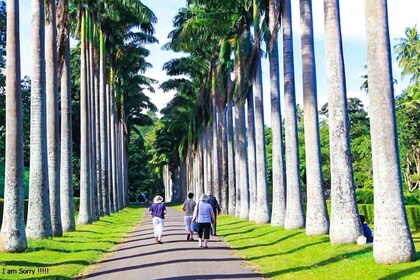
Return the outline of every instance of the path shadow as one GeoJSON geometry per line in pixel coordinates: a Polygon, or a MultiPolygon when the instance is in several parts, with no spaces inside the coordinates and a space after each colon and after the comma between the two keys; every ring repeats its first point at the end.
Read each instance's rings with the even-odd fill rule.
{"type": "MultiPolygon", "coordinates": [[[[251,225],[247,224],[243,226],[231,227],[230,227],[226,229],[217,229],[220,230],[230,230],[228,231],[232,230],[243,229],[247,227],[254,227],[251,225]]],[[[241,234],[239,233],[228,233],[231,234],[241,234]]],[[[226,235],[228,235],[227,233],[226,235]]]]}
{"type": "Polygon", "coordinates": [[[38,273],[36,279],[39,280],[46,279],[50,280],[52,279],[69,280],[74,279],[72,278],[60,275],[51,275],[39,277],[39,275],[38,273]]]}
{"type": "MultiPolygon", "coordinates": [[[[190,259],[179,259],[159,262],[147,263],[138,265],[130,266],[122,266],[117,268],[104,271],[95,272],[91,274],[87,275],[90,277],[93,277],[110,274],[130,270],[135,270],[150,267],[158,267],[162,265],[174,264],[181,263],[189,263],[193,264],[199,262],[208,262],[210,266],[210,264],[214,263],[215,259],[213,258],[194,258],[190,259]]],[[[217,261],[224,262],[233,261],[237,261],[237,258],[220,258],[222,259],[217,259],[217,261]]],[[[80,276],[74,279],[85,279],[86,275],[82,276],[80,276]]],[[[178,278],[181,279],[183,278],[178,278]]]]}
{"type": "Polygon", "coordinates": [[[236,232],[224,234],[222,236],[240,235],[244,235],[243,234],[252,232],[258,229],[254,227],[253,227],[249,229],[244,231],[238,232],[236,232]]]}
{"type": "Polygon", "coordinates": [[[320,267],[329,265],[338,262],[343,261],[343,260],[367,253],[372,251],[372,247],[368,247],[357,251],[346,253],[341,254],[313,264],[311,265],[295,267],[285,269],[273,272],[268,274],[269,277],[275,277],[286,274],[305,270],[309,270],[320,267]]]}
{"type": "Polygon", "coordinates": [[[267,254],[260,256],[252,257],[247,260],[253,261],[254,260],[277,256],[284,255],[288,254],[295,253],[309,247],[328,242],[329,241],[320,241],[318,242],[310,243],[284,252],[280,252],[271,254],[267,254]]]}
{"type": "Polygon", "coordinates": [[[136,249],[144,247],[153,246],[157,244],[154,242],[152,243],[138,245],[127,247],[122,248],[118,248],[114,250],[110,250],[107,252],[112,253],[113,253],[121,251],[131,250],[132,249],[136,249]]]}
{"type": "MultiPolygon", "coordinates": [[[[384,280],[395,279],[399,279],[415,273],[419,273],[420,274],[420,266],[417,266],[410,268],[393,273],[388,275],[384,277],[378,278],[378,280],[384,280]]],[[[420,275],[418,276],[420,277],[420,275]]],[[[417,279],[419,279],[418,277],[417,279]]]]}
{"type": "Polygon", "coordinates": [[[263,236],[268,235],[272,233],[276,232],[276,230],[272,230],[272,231],[267,232],[251,237],[245,237],[236,239],[234,240],[239,240],[252,239],[259,238],[263,236]]]}
{"type": "Polygon", "coordinates": [[[152,239],[149,235],[149,237],[140,238],[123,241],[117,243],[119,244],[125,244],[129,243],[142,241],[146,240],[150,240],[152,239]]]}
{"type": "Polygon", "coordinates": [[[11,266],[26,267],[24,266],[31,267],[49,267],[61,265],[72,265],[70,264],[77,265],[83,265],[85,266],[91,264],[91,262],[83,260],[70,260],[72,261],[67,261],[47,264],[47,263],[30,262],[24,261],[3,261],[1,262],[3,266],[11,266]]]}
{"type": "Polygon", "coordinates": [[[221,224],[219,228],[221,229],[226,227],[229,228],[231,228],[228,226],[241,223],[248,223],[245,221],[235,221],[230,223],[226,223],[222,225],[221,224]]]}
{"type": "Polygon", "coordinates": [[[237,247],[238,250],[249,249],[249,248],[262,247],[270,246],[280,242],[288,239],[297,235],[303,234],[303,232],[298,232],[291,234],[281,238],[268,243],[257,244],[244,246],[242,247],[237,247]]]}
{"type": "MultiPolygon", "coordinates": [[[[81,241],[61,240],[57,242],[62,243],[68,243],[77,244],[77,243],[81,244],[88,243],[92,243],[92,241],[81,241]]],[[[118,244],[118,242],[117,241],[107,240],[95,240],[95,243],[107,243],[118,244]]],[[[97,239],[96,237],[95,239],[97,239]]]]}
{"type": "MultiPolygon", "coordinates": [[[[143,257],[152,255],[156,255],[169,253],[174,252],[195,251],[200,249],[195,246],[197,244],[193,244],[195,245],[192,247],[176,248],[168,249],[158,250],[151,252],[142,253],[125,256],[121,257],[105,259],[97,263],[100,264],[105,263],[122,260],[126,259],[130,259],[138,257],[143,257]]],[[[205,249],[206,251],[211,250],[231,250],[231,248],[225,247],[210,247],[207,249],[205,249]]],[[[240,260],[239,256],[236,260],[240,260]]]]}
{"type": "Polygon", "coordinates": [[[148,231],[143,231],[143,233],[141,234],[131,235],[127,235],[126,238],[139,237],[149,235],[153,235],[153,231],[152,231],[146,230],[148,231]]]}
{"type": "Polygon", "coordinates": [[[239,274],[219,274],[199,275],[200,276],[194,275],[187,275],[175,277],[158,278],[154,280],[186,280],[207,279],[239,279],[256,278],[257,276],[262,277],[262,276],[254,274],[248,273],[241,273],[239,274]]]}

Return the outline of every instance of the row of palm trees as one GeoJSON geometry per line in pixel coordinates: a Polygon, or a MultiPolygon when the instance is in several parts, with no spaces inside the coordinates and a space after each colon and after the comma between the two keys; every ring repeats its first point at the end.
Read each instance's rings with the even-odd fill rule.
{"type": "MultiPolygon", "coordinates": [[[[290,0],[215,1],[191,0],[176,16],[167,48],[188,53],[187,57],[171,60],[165,65],[168,75],[186,75],[191,79],[179,78],[170,79],[161,85],[163,90],[177,90],[175,97],[162,111],[164,127],[158,131],[156,149],[160,152],[162,163],[169,163],[168,167],[174,175],[166,190],[176,189],[179,195],[193,190],[198,196],[204,192],[212,191],[220,201],[224,212],[260,223],[270,222],[274,226],[283,226],[286,230],[305,227],[307,235],[329,234],[331,244],[354,243],[362,233],[355,193],[351,155],[339,3],[339,0],[324,0],[324,8],[327,60],[327,75],[329,102],[329,121],[331,161],[331,217],[328,217],[324,193],[321,165],[312,14],[312,0],[300,0],[302,71],[303,79],[307,190],[306,219],[301,199],[293,54],[293,36],[290,0]],[[270,86],[273,152],[273,182],[270,215],[266,163],[261,65],[261,46],[265,39],[270,67],[270,86]],[[282,27],[284,104],[284,148],[282,120],[280,105],[279,61],[277,35],[282,27]]],[[[415,251],[407,220],[403,201],[396,135],[386,0],[367,0],[366,8],[368,48],[367,52],[372,135],[373,167],[375,187],[375,231],[374,256],[377,263],[407,262],[414,259],[415,251]]]]}
{"type": "Polygon", "coordinates": [[[144,87],[150,89],[153,81],[141,75],[149,65],[145,60],[149,53],[144,47],[144,43],[156,42],[153,25],[156,21],[155,15],[139,1],[110,2],[106,1],[73,1],[63,0],[53,1],[32,0],[32,54],[30,176],[29,202],[26,226],[24,221],[22,104],[20,86],[19,1],[9,0],[7,4],[7,31],[6,102],[6,164],[4,214],[0,237],[0,250],[10,252],[21,252],[27,249],[27,238],[35,239],[62,236],[63,231],[75,231],[73,186],[72,113],[72,87],[70,61],[70,24],[75,22],[78,26],[73,26],[73,34],[80,40],[80,76],[80,96],[80,202],[78,224],[92,223],[101,217],[118,211],[128,205],[127,145],[130,127],[152,122],[143,113],[143,109],[156,109],[143,92],[144,87]],[[61,112],[59,106],[59,78],[61,93],[61,112]],[[59,126],[61,114],[61,134],[59,126]]]}

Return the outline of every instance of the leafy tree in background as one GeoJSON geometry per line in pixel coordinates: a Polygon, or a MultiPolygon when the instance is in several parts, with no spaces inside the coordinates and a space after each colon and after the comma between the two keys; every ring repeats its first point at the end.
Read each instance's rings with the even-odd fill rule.
{"type": "Polygon", "coordinates": [[[400,153],[400,159],[406,184],[407,191],[411,193],[417,190],[417,201],[419,200],[420,190],[420,137],[418,132],[420,131],[420,53],[420,35],[415,27],[405,29],[405,37],[399,39],[399,43],[395,47],[395,51],[397,55],[398,64],[402,69],[402,77],[410,77],[410,83],[408,87],[402,95],[397,98],[396,103],[397,124],[399,133],[400,153]]]}
{"type": "Polygon", "coordinates": [[[150,126],[139,128],[137,131],[133,130],[130,137],[130,142],[128,164],[129,170],[128,170],[130,185],[129,184],[130,200],[135,202],[141,193],[145,194],[150,199],[156,194],[163,193],[162,176],[157,162],[153,160],[154,153],[155,153],[153,145],[156,139],[156,132],[158,127],[161,127],[159,120],[155,120],[154,126],[150,126]]]}
{"type": "MultiPolygon", "coordinates": [[[[347,108],[349,116],[351,145],[354,173],[355,184],[357,188],[363,188],[364,186],[368,186],[372,187],[371,147],[370,138],[369,120],[368,115],[361,100],[357,98],[347,98],[347,108]]],[[[329,176],[329,170],[328,149],[324,149],[328,145],[329,141],[325,134],[328,133],[328,127],[327,120],[321,120],[321,154],[323,155],[323,159],[327,160],[327,164],[323,164],[323,170],[324,176],[329,176]]],[[[322,106],[320,112],[321,116],[327,117],[329,116],[328,109],[328,102],[322,106]]],[[[326,185],[329,186],[330,182],[326,177],[326,185]]]]}

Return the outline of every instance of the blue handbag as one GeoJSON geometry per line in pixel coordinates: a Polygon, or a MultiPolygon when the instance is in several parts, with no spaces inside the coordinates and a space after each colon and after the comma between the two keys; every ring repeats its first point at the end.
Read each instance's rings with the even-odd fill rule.
{"type": "MultiPolygon", "coordinates": [[[[195,232],[198,232],[199,230],[199,226],[197,222],[193,222],[191,225],[191,229],[195,232]]],[[[197,209],[197,215],[196,219],[198,220],[199,212],[199,204],[198,202],[197,209]]]]}
{"type": "Polygon", "coordinates": [[[199,228],[199,227],[198,223],[194,222],[191,224],[191,227],[194,232],[198,232],[199,228]]]}

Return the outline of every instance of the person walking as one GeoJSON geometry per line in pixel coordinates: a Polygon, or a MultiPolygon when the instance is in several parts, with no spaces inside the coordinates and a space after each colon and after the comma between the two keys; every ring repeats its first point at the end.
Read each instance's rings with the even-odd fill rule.
{"type": "Polygon", "coordinates": [[[218,235],[217,234],[216,225],[217,227],[217,216],[220,214],[221,210],[218,202],[215,196],[208,194],[209,200],[208,198],[208,202],[212,207],[214,215],[214,222],[212,222],[211,227],[212,230],[211,233],[214,236],[218,235]]]}
{"type": "Polygon", "coordinates": [[[185,200],[183,204],[183,211],[185,212],[184,219],[185,228],[187,233],[187,240],[194,240],[193,235],[193,231],[191,227],[191,225],[193,217],[194,209],[196,205],[196,203],[193,199],[194,195],[191,191],[188,194],[188,199],[185,200]]]}
{"type": "Polygon", "coordinates": [[[208,248],[208,241],[210,238],[211,223],[214,222],[215,218],[212,207],[208,202],[209,197],[207,194],[204,194],[200,197],[200,201],[196,207],[195,206],[192,222],[198,222],[198,233],[199,247],[208,248]]]}
{"type": "Polygon", "coordinates": [[[153,200],[153,204],[149,207],[149,212],[152,216],[152,220],[154,232],[154,236],[156,240],[156,243],[161,244],[162,244],[161,239],[164,227],[164,219],[165,219],[164,215],[167,213],[166,208],[163,202],[163,198],[160,196],[155,196],[153,200]]]}

